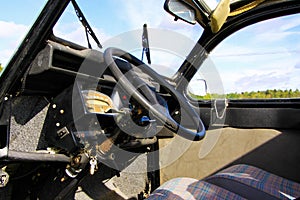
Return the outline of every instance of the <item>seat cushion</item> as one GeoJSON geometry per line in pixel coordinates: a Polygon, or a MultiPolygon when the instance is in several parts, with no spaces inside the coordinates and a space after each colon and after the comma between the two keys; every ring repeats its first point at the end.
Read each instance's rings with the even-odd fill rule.
{"type": "Polygon", "coordinates": [[[222,188],[206,182],[190,178],[175,178],[165,183],[154,191],[147,199],[150,200],[170,199],[175,200],[185,200],[206,199],[210,199],[214,200],[221,199],[244,199],[242,197],[222,188]]]}
{"type": "Polygon", "coordinates": [[[300,196],[300,184],[283,178],[260,169],[252,166],[246,165],[240,164],[242,165],[235,165],[219,172],[205,179],[205,181],[223,188],[233,192],[248,199],[273,199],[277,198],[282,199],[294,199],[300,196]]]}

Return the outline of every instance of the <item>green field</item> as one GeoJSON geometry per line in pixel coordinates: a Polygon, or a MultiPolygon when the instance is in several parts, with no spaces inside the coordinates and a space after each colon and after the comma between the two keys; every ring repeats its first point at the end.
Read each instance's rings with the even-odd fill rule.
{"type": "Polygon", "coordinates": [[[201,100],[202,99],[207,99],[224,98],[226,97],[228,99],[261,99],[280,98],[300,98],[300,93],[299,89],[292,90],[292,89],[287,90],[282,90],[272,89],[274,90],[258,91],[247,92],[237,93],[230,93],[222,95],[216,94],[209,94],[209,93],[204,96],[201,96],[190,93],[190,94],[193,98],[201,100]]]}

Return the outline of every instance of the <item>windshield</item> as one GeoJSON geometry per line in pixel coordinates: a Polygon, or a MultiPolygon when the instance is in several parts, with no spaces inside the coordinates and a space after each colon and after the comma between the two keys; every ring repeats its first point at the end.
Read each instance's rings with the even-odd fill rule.
{"type": "Polygon", "coordinates": [[[0,75],[2,74],[3,70],[25,36],[33,23],[46,3],[46,0],[15,0],[11,1],[5,1],[1,2],[0,28],[0,71],[0,75]]]}
{"type": "Polygon", "coordinates": [[[151,67],[164,76],[171,77],[178,69],[199,38],[202,32],[202,28],[199,24],[191,25],[179,20],[177,21],[163,9],[164,0],[146,0],[148,1],[132,0],[128,1],[122,0],[78,0],[76,1],[94,32],[103,47],[102,49],[98,48],[92,37],[87,38],[84,28],[78,19],[71,2],[64,13],[54,28],[54,34],[58,37],[74,42],[83,46],[88,47],[88,38],[94,50],[95,49],[103,52],[106,48],[114,46],[131,53],[148,64],[145,53],[143,54],[142,38],[143,32],[143,26],[147,24],[148,37],[148,41],[150,49],[151,61],[151,67]]]}

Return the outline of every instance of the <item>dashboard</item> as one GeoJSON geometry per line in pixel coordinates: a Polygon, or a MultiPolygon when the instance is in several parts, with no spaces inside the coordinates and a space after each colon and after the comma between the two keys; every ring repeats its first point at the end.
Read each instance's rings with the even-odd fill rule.
{"type": "MultiPolygon", "coordinates": [[[[163,124],[155,119],[148,110],[141,105],[124,90],[118,83],[105,63],[102,52],[90,49],[80,48],[73,48],[57,42],[49,41],[44,49],[36,56],[23,80],[20,92],[24,95],[39,95],[44,96],[49,99],[49,106],[44,126],[45,134],[45,138],[48,142],[50,146],[75,155],[82,151],[86,151],[92,155],[97,155],[98,158],[103,160],[112,159],[119,149],[124,149],[132,151],[137,151],[155,143],[159,135],[163,137],[171,137],[174,135],[169,131],[163,128],[163,124]]],[[[129,80],[139,88],[140,79],[155,93],[159,103],[167,110],[171,108],[177,113],[174,105],[176,105],[165,90],[148,75],[136,69],[130,63],[116,57],[115,61],[122,72],[127,75],[133,69],[135,76],[128,76],[129,80]]]]}

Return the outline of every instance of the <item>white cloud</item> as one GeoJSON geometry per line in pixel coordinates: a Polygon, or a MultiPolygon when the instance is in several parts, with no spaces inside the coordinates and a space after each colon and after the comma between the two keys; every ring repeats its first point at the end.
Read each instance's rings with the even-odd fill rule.
{"type": "Polygon", "coordinates": [[[221,76],[222,80],[226,93],[231,92],[237,92],[252,91],[272,89],[292,89],[299,88],[300,84],[299,80],[297,77],[299,73],[297,70],[297,56],[290,54],[286,54],[279,56],[275,57],[271,55],[255,56],[249,56],[255,58],[258,60],[249,63],[249,59],[247,59],[247,56],[243,57],[236,57],[231,60],[231,67],[229,61],[225,63],[221,61],[216,64],[218,71],[221,76]],[[225,66],[221,64],[225,64],[225,66]]]}
{"type": "Polygon", "coordinates": [[[269,89],[283,89],[281,90],[290,89],[294,89],[299,88],[300,84],[299,85],[299,81],[295,81],[297,76],[294,71],[290,71],[284,72],[283,70],[281,74],[279,74],[271,71],[269,72],[263,73],[259,73],[247,76],[239,77],[241,78],[236,81],[235,82],[235,86],[241,90],[239,91],[263,91],[269,89]],[[245,90],[245,88],[250,88],[252,89],[245,90]]]}
{"type": "Polygon", "coordinates": [[[15,51],[15,49],[8,49],[4,50],[0,50],[0,63],[3,65],[1,66],[6,66],[9,60],[12,56],[15,51]]]}
{"type": "Polygon", "coordinates": [[[242,56],[226,58],[228,61],[224,62],[222,59],[215,63],[221,76],[222,80],[226,93],[231,92],[236,92],[253,91],[271,89],[290,89],[290,88],[294,89],[298,87],[300,82],[296,78],[298,73],[296,72],[297,60],[297,56],[287,53],[282,55],[242,56]]]}
{"type": "Polygon", "coordinates": [[[299,37],[300,33],[299,28],[299,15],[295,15],[276,19],[259,23],[259,24],[248,27],[234,34],[221,43],[220,46],[216,47],[211,56],[222,78],[223,84],[226,92],[237,92],[261,90],[272,89],[290,89],[300,88],[300,82],[297,76],[299,73],[297,68],[300,62],[299,54],[300,52],[300,42],[299,37]]]}
{"type": "Polygon", "coordinates": [[[158,26],[161,22],[164,13],[163,6],[163,1],[152,0],[122,0],[121,3],[124,7],[124,13],[121,14],[122,18],[126,19],[134,30],[135,29],[142,27],[143,24],[146,23],[150,26],[148,27],[154,27],[158,26]],[[157,12],[154,16],[153,11],[157,12]]]}
{"type": "Polygon", "coordinates": [[[206,2],[209,7],[213,10],[214,10],[220,1],[221,0],[207,0],[206,2]]]}
{"type": "Polygon", "coordinates": [[[255,45],[259,45],[263,41],[265,45],[266,44],[272,45],[275,41],[278,45],[278,43],[293,36],[298,38],[300,34],[299,29],[296,30],[298,31],[293,30],[294,28],[299,28],[300,24],[299,19],[299,15],[290,15],[292,16],[287,16],[273,19],[261,22],[257,25],[251,26],[247,28],[248,30],[252,32],[254,37],[249,38],[253,43],[255,45]]]}
{"type": "Polygon", "coordinates": [[[0,51],[0,64],[1,62],[4,67],[12,56],[15,51],[22,40],[25,36],[28,31],[29,27],[25,25],[19,24],[13,23],[15,22],[0,21],[0,38],[1,42],[0,51]]]}
{"type": "Polygon", "coordinates": [[[292,15],[292,16],[285,17],[289,20],[284,20],[280,28],[283,31],[289,31],[289,30],[294,28],[300,26],[300,22],[299,18],[292,15]]]}
{"type": "Polygon", "coordinates": [[[263,42],[267,43],[271,43],[271,44],[292,36],[300,36],[300,32],[267,32],[263,34],[262,34],[255,38],[257,43],[263,42]]]}
{"type": "Polygon", "coordinates": [[[0,39],[9,39],[7,38],[13,39],[20,38],[20,36],[22,36],[27,32],[28,28],[29,27],[21,24],[17,24],[13,22],[0,21],[0,30],[1,28],[0,35],[0,39]]]}
{"type": "MultiPolygon", "coordinates": [[[[54,28],[54,33],[56,36],[67,40],[87,47],[87,39],[86,37],[85,30],[81,24],[79,23],[72,23],[66,24],[68,23],[64,23],[62,24],[57,24],[54,28]]],[[[102,45],[104,40],[105,41],[111,37],[111,36],[108,35],[103,31],[95,27],[93,27],[93,30],[98,38],[98,39],[102,45]]],[[[93,48],[97,49],[97,46],[95,42],[91,36],[89,34],[89,40],[93,47],[93,48]]]]}
{"type": "Polygon", "coordinates": [[[198,40],[201,34],[201,30],[202,28],[198,25],[194,25],[194,26],[180,20],[174,22],[174,17],[169,14],[163,9],[163,5],[164,1],[150,0],[133,0],[129,1],[123,0],[120,2],[122,2],[124,13],[120,14],[121,19],[126,19],[126,23],[130,26],[128,30],[138,29],[142,28],[143,24],[147,23],[148,28],[161,28],[175,31],[180,33],[194,40],[198,40]]]}

